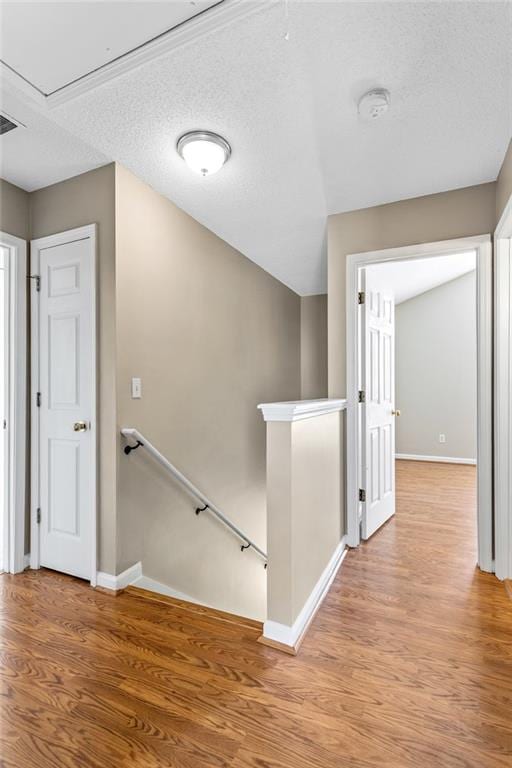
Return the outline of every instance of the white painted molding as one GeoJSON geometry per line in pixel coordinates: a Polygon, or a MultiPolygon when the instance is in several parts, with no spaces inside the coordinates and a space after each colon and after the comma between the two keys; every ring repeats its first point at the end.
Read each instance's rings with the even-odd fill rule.
{"type": "Polygon", "coordinates": [[[347,406],[347,401],[344,399],[326,399],[294,401],[258,404],[258,407],[262,412],[265,421],[283,421],[290,422],[318,416],[338,411],[344,410],[347,406]]]}
{"type": "Polygon", "coordinates": [[[494,414],[495,465],[495,574],[500,579],[512,579],[512,194],[504,209],[495,232],[494,291],[495,300],[494,311],[495,342],[494,353],[495,372],[494,381],[495,409],[494,414]]]}
{"type": "Polygon", "coordinates": [[[268,620],[264,623],[263,638],[295,649],[328,591],[340,567],[347,552],[346,545],[346,537],[343,537],[304,605],[301,611],[292,626],[285,625],[274,621],[268,620]]]}
{"type": "Polygon", "coordinates": [[[30,567],[30,553],[26,553],[25,555],[24,553],[24,569],[26,569],[30,567]]]}
{"type": "Polygon", "coordinates": [[[116,591],[126,588],[128,586],[133,584],[142,577],[142,565],[140,561],[116,576],[103,572],[97,572],[96,579],[96,585],[105,589],[116,591]]]}
{"type": "Polygon", "coordinates": [[[183,593],[168,586],[149,577],[145,576],[141,573],[140,575],[131,585],[135,587],[173,598],[205,607],[211,607],[185,593],[183,593]]]}
{"type": "Polygon", "coordinates": [[[427,462],[450,463],[469,465],[477,465],[477,460],[473,458],[447,457],[445,456],[432,456],[409,454],[395,454],[395,458],[398,460],[406,460],[427,462]]]}
{"type": "MultiPolygon", "coordinates": [[[[146,576],[142,575],[130,585],[154,593],[173,598],[177,600],[215,610],[221,610],[229,614],[231,611],[213,606],[187,594],[173,588],[165,584],[146,576]]],[[[258,621],[261,621],[261,617],[248,615],[232,614],[238,618],[245,618],[258,621]]]]}
{"type": "Polygon", "coordinates": [[[43,93],[40,89],[27,81],[11,68],[0,62],[0,68],[3,84],[16,94],[28,97],[33,103],[48,109],[66,103],[72,99],[162,56],[192,43],[229,25],[237,20],[253,14],[265,11],[268,4],[263,2],[245,2],[245,0],[224,0],[215,6],[211,7],[151,40],[142,44],[131,51],[68,84],[48,94],[43,93]]]}
{"type": "Polygon", "coordinates": [[[27,353],[26,340],[27,242],[6,232],[0,232],[0,241],[7,251],[7,259],[5,265],[7,271],[6,322],[5,327],[8,333],[7,346],[8,357],[7,364],[7,430],[2,433],[5,448],[6,470],[4,493],[5,514],[2,522],[3,528],[2,536],[4,549],[2,556],[4,569],[12,574],[24,571],[25,519],[26,438],[27,415],[26,410],[26,359],[27,353]]]}

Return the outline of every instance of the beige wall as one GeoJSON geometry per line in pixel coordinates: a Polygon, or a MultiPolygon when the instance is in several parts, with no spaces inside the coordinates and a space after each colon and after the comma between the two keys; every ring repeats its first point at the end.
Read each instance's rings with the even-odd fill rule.
{"type": "Polygon", "coordinates": [[[496,191],[496,222],[498,222],[505,207],[512,193],[512,139],[511,139],[497,180],[496,191]]]}
{"type": "Polygon", "coordinates": [[[0,230],[25,240],[29,240],[30,236],[29,209],[29,194],[23,190],[0,178],[0,230]]]}
{"type": "Polygon", "coordinates": [[[472,272],[439,286],[398,305],[395,312],[395,381],[396,403],[401,411],[401,417],[396,420],[396,453],[476,459],[477,404],[476,295],[476,273],[472,272]],[[446,443],[439,443],[439,434],[446,435],[446,443]]]}
{"type": "Polygon", "coordinates": [[[330,560],[343,535],[343,488],[341,468],[343,464],[343,412],[336,412],[293,422],[267,422],[267,484],[269,572],[268,577],[268,619],[290,627],[294,623],[330,560]]]}
{"type": "Polygon", "coordinates": [[[328,384],[327,379],[327,294],[301,297],[301,399],[314,399],[327,397],[328,384]]]}
{"type": "Polygon", "coordinates": [[[489,233],[493,233],[496,222],[496,182],[402,201],[367,209],[333,215],[328,218],[328,333],[329,393],[331,397],[346,396],[346,368],[345,364],[346,346],[345,322],[346,300],[346,257],[350,254],[489,233]]]}
{"type": "MultiPolygon", "coordinates": [[[[300,301],[299,297],[122,167],[116,166],[116,233],[118,426],[135,426],[263,548],[266,540],[265,426],[257,409],[257,403],[300,398],[300,301]],[[130,378],[142,377],[142,400],[130,399],[130,378]]],[[[141,558],[145,575],[209,604],[240,614],[264,618],[266,576],[261,560],[250,551],[241,554],[239,543],[208,514],[195,517],[194,502],[152,461],[140,451],[119,459],[118,496],[119,571],[141,558]]]]}
{"type": "Polygon", "coordinates": [[[99,372],[99,495],[100,509],[99,532],[99,569],[111,573],[115,573],[116,563],[116,448],[117,442],[115,410],[116,406],[115,367],[115,182],[114,165],[112,164],[39,190],[30,194],[31,235],[33,239],[93,223],[98,224],[98,279],[99,295],[98,336],[99,372]]]}

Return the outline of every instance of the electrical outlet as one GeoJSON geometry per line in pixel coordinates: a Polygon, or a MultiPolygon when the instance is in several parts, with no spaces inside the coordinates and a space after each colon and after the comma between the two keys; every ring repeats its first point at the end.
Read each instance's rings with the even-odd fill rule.
{"type": "Polygon", "coordinates": [[[132,399],[140,399],[142,396],[142,386],[140,378],[132,378],[131,383],[131,393],[132,399]]]}
{"type": "Polygon", "coordinates": [[[439,434],[439,443],[446,443],[446,435],[444,434],[439,434]]]}

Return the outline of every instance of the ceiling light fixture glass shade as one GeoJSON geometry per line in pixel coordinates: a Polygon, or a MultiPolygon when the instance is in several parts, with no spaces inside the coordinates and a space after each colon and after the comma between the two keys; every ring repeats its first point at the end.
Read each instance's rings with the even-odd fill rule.
{"type": "Polygon", "coordinates": [[[177,143],[177,150],[190,169],[203,176],[211,175],[219,170],[229,158],[231,154],[231,148],[228,142],[220,136],[214,133],[207,131],[193,131],[185,134],[180,137],[177,143]]]}

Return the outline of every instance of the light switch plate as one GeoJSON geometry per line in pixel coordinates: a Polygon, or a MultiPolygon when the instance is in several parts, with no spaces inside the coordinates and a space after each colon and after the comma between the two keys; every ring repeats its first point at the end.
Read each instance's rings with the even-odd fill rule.
{"type": "Polygon", "coordinates": [[[131,383],[131,393],[132,399],[140,399],[142,396],[142,384],[140,378],[132,378],[131,383]]]}

